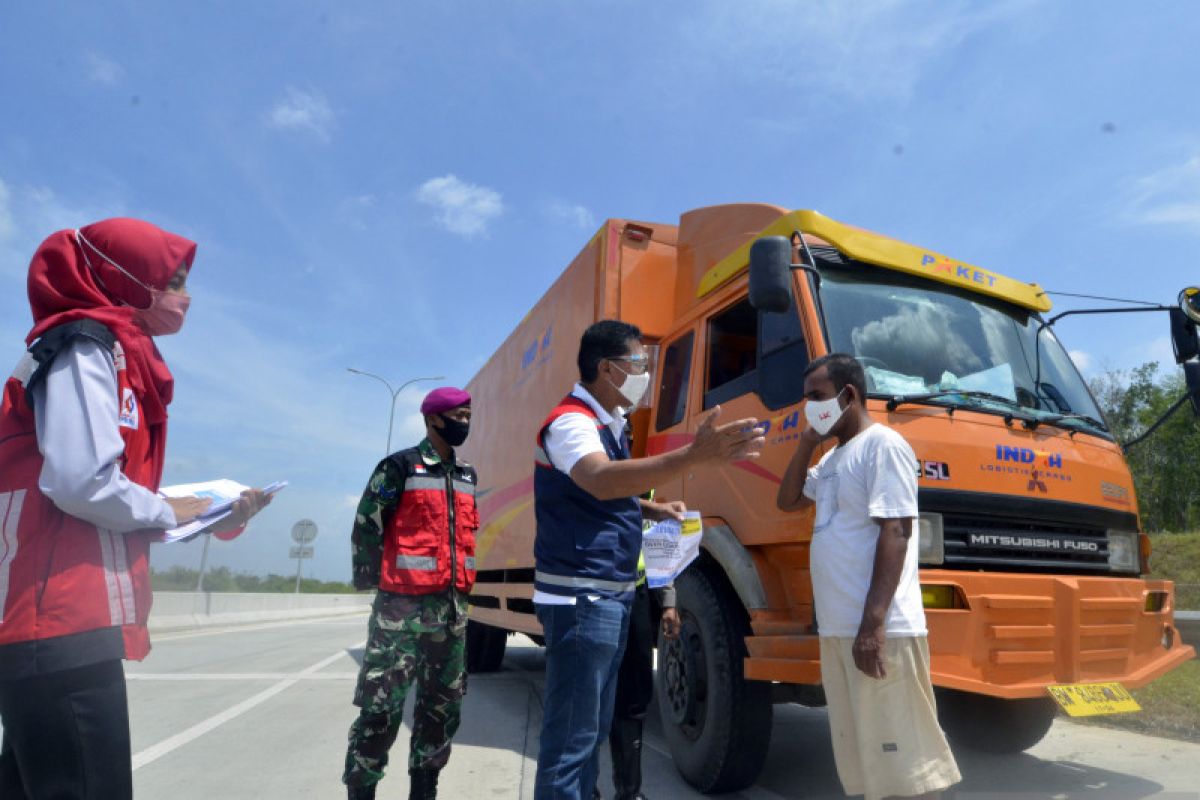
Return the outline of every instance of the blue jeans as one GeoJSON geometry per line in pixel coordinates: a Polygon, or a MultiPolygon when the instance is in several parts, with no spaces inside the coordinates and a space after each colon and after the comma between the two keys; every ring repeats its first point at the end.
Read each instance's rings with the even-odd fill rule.
{"type": "Polygon", "coordinates": [[[599,747],[609,734],[613,713],[618,670],[623,656],[629,620],[629,603],[607,598],[592,600],[579,596],[575,605],[537,605],[536,614],[543,627],[546,646],[546,669],[541,737],[534,796],[535,800],[590,800],[599,773],[599,747]]]}

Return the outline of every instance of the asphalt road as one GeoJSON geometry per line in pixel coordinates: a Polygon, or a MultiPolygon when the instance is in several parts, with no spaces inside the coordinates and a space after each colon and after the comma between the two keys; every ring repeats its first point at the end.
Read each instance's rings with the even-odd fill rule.
{"type": "MultiPolygon", "coordinates": [[[[157,636],[153,653],[144,663],[128,665],[136,793],[139,800],[284,799],[345,797],[340,781],[347,729],[356,711],[350,701],[366,628],[365,614],[326,620],[289,622],[157,636]]],[[[1200,745],[1077,725],[1061,719],[1042,743],[1028,753],[1003,757],[958,753],[965,780],[954,796],[960,800],[1197,800],[1200,796],[1200,745]]],[[[439,796],[449,799],[531,798],[540,719],[540,694],[544,660],[541,650],[522,637],[512,637],[502,672],[472,676],[460,730],[439,796]]],[[[778,705],[768,762],[757,786],[729,797],[761,800],[842,798],[833,765],[825,711],[778,705]]],[[[656,721],[649,727],[645,790],[653,800],[699,798],[675,772],[656,721]]],[[[394,751],[396,768],[381,785],[380,799],[407,797],[407,732],[403,732],[394,751]]]]}

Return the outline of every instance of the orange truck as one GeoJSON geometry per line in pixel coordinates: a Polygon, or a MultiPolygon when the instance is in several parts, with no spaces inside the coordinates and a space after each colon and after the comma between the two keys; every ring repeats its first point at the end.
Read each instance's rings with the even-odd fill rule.
{"type": "Polygon", "coordinates": [[[541,634],[533,606],[533,451],[538,424],[577,379],[576,356],[581,332],[596,319],[615,318],[635,324],[659,350],[650,406],[630,415],[634,455],[659,453],[688,441],[709,410],[720,403],[724,418],[756,417],[769,425],[761,459],[690,472],[656,488],[660,499],[682,500],[703,514],[702,555],[676,580],[683,630],[678,640],[660,643],[656,691],[668,746],[681,775],[702,792],[730,791],[753,783],[766,757],[774,702],[821,703],[818,641],[809,570],[812,512],[778,512],[775,493],[802,429],[802,374],[809,361],[828,352],[853,353],[867,371],[870,414],[903,434],[920,460],[919,482],[921,582],[942,722],[955,743],[997,752],[1020,751],[1041,740],[1057,710],[1050,688],[1068,704],[1144,685],[1194,656],[1173,625],[1173,585],[1146,577],[1150,541],[1140,529],[1130,471],[1083,379],[1045,321],[1051,304],[1041,288],[822,216],[758,203],[699,208],[682,215],[678,225],[609,219],[469,383],[476,414],[464,455],[479,469],[481,518],[468,639],[469,666],[480,671],[498,668],[508,633],[541,634]]]}

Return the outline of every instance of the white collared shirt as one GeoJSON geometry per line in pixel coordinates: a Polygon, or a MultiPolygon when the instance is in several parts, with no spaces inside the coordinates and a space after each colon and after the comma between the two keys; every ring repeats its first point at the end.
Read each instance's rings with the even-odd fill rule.
{"type": "MultiPolygon", "coordinates": [[[[565,413],[560,416],[548,427],[544,440],[544,448],[552,464],[567,475],[581,458],[596,452],[605,452],[601,436],[594,422],[583,413],[565,413]]],[[[573,388],[571,395],[585,402],[596,414],[598,421],[609,428],[618,442],[623,439],[626,423],[624,410],[618,407],[613,415],[606,411],[582,385],[577,383],[573,388]]]]}
{"type": "MultiPolygon", "coordinates": [[[[548,428],[544,437],[544,449],[551,463],[559,470],[568,475],[579,460],[595,452],[606,453],[603,442],[595,422],[583,413],[563,413],[548,428]]],[[[585,402],[595,412],[599,422],[609,428],[619,443],[624,435],[626,423],[623,409],[618,408],[613,415],[606,411],[583,386],[577,383],[572,390],[571,395],[585,402]]],[[[577,599],[573,596],[556,595],[536,590],[532,599],[534,603],[547,604],[574,605],[577,599]]]]}

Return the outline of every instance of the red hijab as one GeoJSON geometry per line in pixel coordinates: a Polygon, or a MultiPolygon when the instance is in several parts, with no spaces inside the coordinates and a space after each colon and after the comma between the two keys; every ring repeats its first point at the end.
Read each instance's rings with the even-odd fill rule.
{"type": "MultiPolygon", "coordinates": [[[[86,243],[72,230],[58,231],[47,238],[33,255],[28,276],[28,294],[35,325],[26,338],[28,344],[56,325],[86,318],[101,322],[113,332],[125,352],[128,379],[140,398],[145,421],[161,430],[173,392],[173,377],[153,341],[134,320],[135,310],[150,306],[151,293],[109,262],[114,262],[147,287],[163,291],[182,264],[191,267],[197,244],[145,221],[127,218],[112,218],[78,229],[86,243]]],[[[161,449],[166,437],[155,436],[161,449]]]]}

